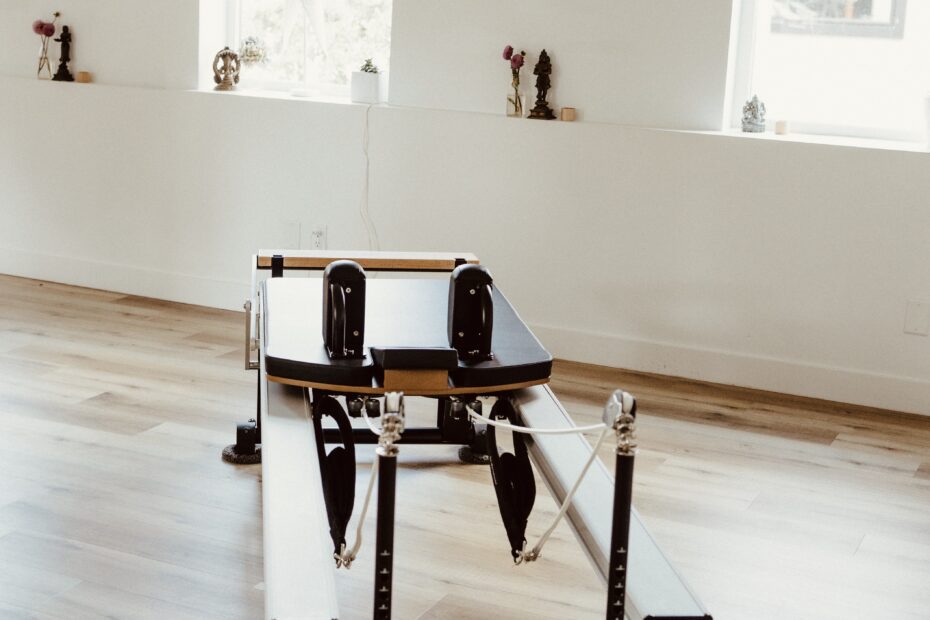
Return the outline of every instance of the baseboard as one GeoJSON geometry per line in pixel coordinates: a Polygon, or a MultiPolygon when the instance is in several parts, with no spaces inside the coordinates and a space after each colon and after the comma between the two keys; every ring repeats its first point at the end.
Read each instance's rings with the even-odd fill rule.
{"type": "Polygon", "coordinates": [[[563,359],[777,392],[924,415],[930,415],[930,381],[866,372],[860,370],[811,364],[802,361],[770,358],[716,350],[696,348],[635,339],[611,334],[603,334],[543,325],[531,325],[532,330],[554,356],[563,359]]]}
{"type": "Polygon", "coordinates": [[[0,273],[104,290],[224,309],[241,310],[243,301],[249,296],[248,274],[244,274],[242,281],[223,280],[80,258],[52,255],[11,248],[0,247],[0,273]]]}

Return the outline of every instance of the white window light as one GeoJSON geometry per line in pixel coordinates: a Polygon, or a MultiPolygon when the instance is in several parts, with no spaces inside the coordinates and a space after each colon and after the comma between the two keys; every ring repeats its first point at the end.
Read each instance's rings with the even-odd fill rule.
{"type": "Polygon", "coordinates": [[[736,20],[738,44],[733,72],[730,126],[739,128],[743,103],[755,94],[765,103],[769,128],[778,120],[787,120],[791,132],[912,141],[924,141],[930,72],[930,2],[898,0],[737,0],[734,7],[740,12],[736,20]]]}
{"type": "Polygon", "coordinates": [[[243,80],[257,88],[286,91],[297,89],[322,96],[344,96],[348,94],[351,72],[359,69],[366,59],[372,58],[382,72],[389,67],[392,0],[231,0],[228,7],[228,37],[239,48],[246,39],[252,37],[261,41],[267,54],[267,62],[243,66],[243,80]]]}

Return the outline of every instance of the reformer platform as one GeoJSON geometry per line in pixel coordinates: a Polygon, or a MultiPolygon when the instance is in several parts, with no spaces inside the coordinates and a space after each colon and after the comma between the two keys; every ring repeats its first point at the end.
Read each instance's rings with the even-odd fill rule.
{"type": "Polygon", "coordinates": [[[525,527],[535,494],[530,457],[557,502],[566,502],[565,516],[608,589],[605,616],[608,620],[710,620],[709,616],[657,546],[631,506],[634,402],[623,393],[623,406],[605,409],[604,438],[612,427],[617,434],[616,484],[585,438],[575,435],[514,434],[514,454],[498,454],[492,426],[485,441],[482,424],[517,424],[532,429],[572,430],[575,425],[547,386],[552,359],[471,254],[368,253],[346,254],[302,252],[288,260],[283,252],[263,252],[253,261],[253,272],[268,269],[275,276],[254,287],[261,299],[247,302],[246,368],[258,369],[258,417],[253,423],[241,426],[233,452],[246,456],[260,444],[263,471],[266,619],[335,620],[339,617],[333,570],[353,563],[358,548],[347,549],[346,532],[355,496],[354,444],[379,442],[376,464],[378,491],[377,539],[373,549],[363,546],[357,563],[368,563],[377,573],[372,618],[391,618],[393,527],[393,508],[399,448],[412,443],[451,443],[490,453],[492,473],[514,562],[537,560],[526,548],[525,527]],[[416,395],[438,399],[436,428],[405,429],[402,397],[416,395]],[[410,271],[412,278],[362,281],[364,270],[410,271]],[[327,270],[323,278],[282,278],[284,270],[327,270]],[[379,418],[380,436],[350,421],[357,417],[379,418]],[[453,272],[452,279],[417,276],[417,271],[453,272]],[[481,403],[495,402],[489,420],[482,415],[481,403]],[[324,415],[335,419],[339,428],[321,428],[324,415]],[[361,293],[363,305],[352,308],[350,295],[361,293]],[[327,455],[325,444],[343,443],[327,455]],[[335,259],[355,260],[330,267],[335,259]],[[386,394],[383,415],[378,397],[386,394]],[[344,411],[335,398],[345,398],[344,411]]]}

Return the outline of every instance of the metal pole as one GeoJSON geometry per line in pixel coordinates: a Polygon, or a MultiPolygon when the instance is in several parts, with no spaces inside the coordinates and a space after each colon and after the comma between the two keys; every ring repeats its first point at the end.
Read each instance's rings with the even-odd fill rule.
{"type": "Polygon", "coordinates": [[[385,393],[385,406],[381,421],[382,431],[376,451],[378,458],[378,502],[375,551],[374,604],[373,619],[378,620],[390,620],[392,607],[394,533],[397,459],[398,449],[396,444],[404,430],[403,395],[397,392],[385,393]]]}
{"type": "Polygon", "coordinates": [[[634,427],[635,401],[626,393],[615,394],[612,400],[618,404],[612,424],[617,436],[612,530],[609,563],[606,620],[624,620],[626,604],[626,579],[628,570],[629,546],[635,452],[634,427]]]}
{"type": "Polygon", "coordinates": [[[394,520],[397,457],[379,454],[378,505],[376,540],[375,548],[376,552],[375,571],[374,618],[378,620],[387,620],[391,619],[393,566],[394,520]]]}

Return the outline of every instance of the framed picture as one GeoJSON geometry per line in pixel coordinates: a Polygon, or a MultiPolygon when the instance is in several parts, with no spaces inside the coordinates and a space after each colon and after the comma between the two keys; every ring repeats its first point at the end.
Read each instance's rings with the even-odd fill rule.
{"type": "Polygon", "coordinates": [[[848,36],[867,36],[899,38],[903,36],[906,0],[772,0],[772,17],[771,32],[782,33],[848,36]]]}

